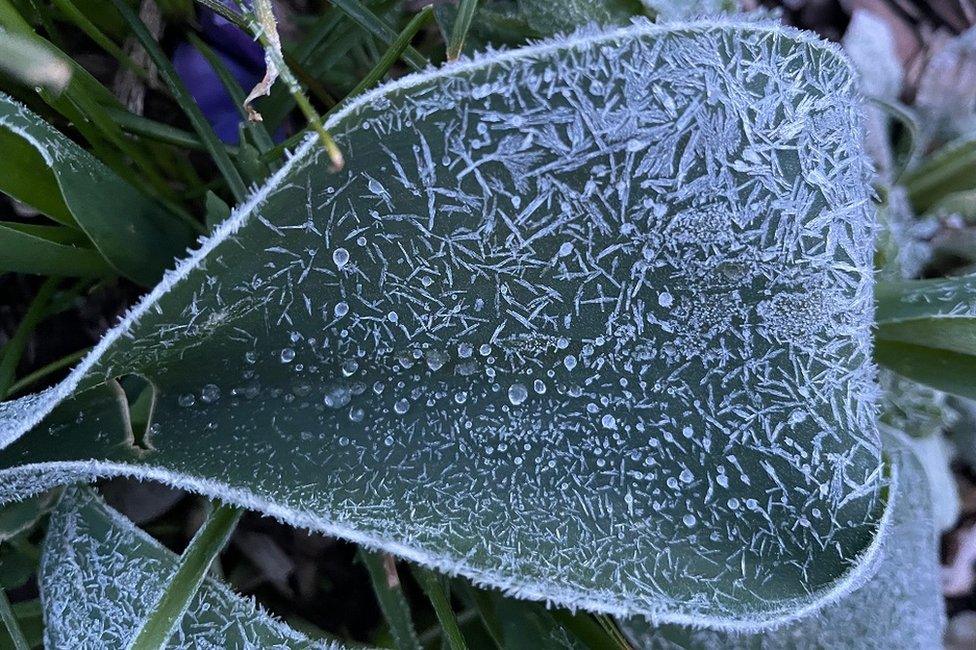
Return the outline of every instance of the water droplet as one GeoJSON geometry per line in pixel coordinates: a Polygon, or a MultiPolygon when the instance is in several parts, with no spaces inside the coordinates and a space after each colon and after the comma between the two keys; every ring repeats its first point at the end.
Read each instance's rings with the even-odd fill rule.
{"type": "Polygon", "coordinates": [[[573,355],[567,355],[564,359],[564,365],[567,370],[571,371],[575,368],[577,364],[577,358],[573,355]]]}
{"type": "Polygon", "coordinates": [[[658,301],[659,305],[666,308],[672,306],[674,301],[672,294],[666,291],[663,291],[658,296],[658,301]]]}
{"type": "Polygon", "coordinates": [[[196,401],[195,396],[191,393],[187,393],[179,396],[178,400],[178,404],[182,407],[190,407],[194,405],[196,401]]]}
{"type": "Polygon", "coordinates": [[[219,400],[221,395],[220,388],[214,384],[206,384],[201,391],[201,400],[205,403],[210,404],[219,400]]]}
{"type": "Polygon", "coordinates": [[[344,362],[341,367],[342,373],[345,377],[349,377],[356,373],[359,367],[359,363],[351,359],[344,362]]]}
{"type": "Polygon", "coordinates": [[[731,509],[739,509],[740,503],[738,499],[734,497],[728,499],[727,506],[731,509]]]}
{"type": "Polygon", "coordinates": [[[382,382],[376,381],[373,385],[372,389],[375,394],[379,395],[383,393],[385,386],[382,382]]]}
{"type": "Polygon", "coordinates": [[[356,407],[352,407],[349,412],[349,419],[354,422],[360,422],[364,419],[365,412],[363,408],[358,406],[356,407]]]}
{"type": "Polygon", "coordinates": [[[694,478],[693,474],[688,468],[684,468],[679,476],[681,481],[687,484],[693,482],[694,478]]]}
{"type": "Polygon", "coordinates": [[[252,351],[245,352],[245,359],[246,363],[250,364],[254,364],[257,360],[257,356],[256,352],[252,351]]]}
{"type": "Polygon", "coordinates": [[[394,411],[398,414],[403,415],[408,411],[409,407],[409,402],[405,399],[399,399],[394,405],[394,411]]]}
{"type": "Polygon", "coordinates": [[[564,337],[557,338],[556,345],[557,349],[565,349],[569,346],[570,342],[568,338],[564,337]]]}
{"type": "Polygon", "coordinates": [[[334,250],[332,257],[337,269],[341,270],[345,267],[349,260],[350,256],[348,251],[344,248],[341,247],[334,250]]]}
{"type": "Polygon", "coordinates": [[[724,474],[718,474],[716,477],[716,481],[720,486],[724,488],[728,488],[729,484],[728,476],[724,474]]]}
{"type": "Polygon", "coordinates": [[[349,390],[343,386],[335,386],[326,392],[323,398],[325,406],[336,409],[346,406],[351,401],[351,395],[349,390]]]}
{"type": "Polygon", "coordinates": [[[454,401],[458,404],[462,404],[466,402],[468,397],[467,393],[464,391],[458,391],[454,396],[454,401]]]}
{"type": "Polygon", "coordinates": [[[691,527],[695,525],[697,521],[696,517],[691,514],[687,514],[683,516],[682,521],[687,527],[691,527]]]}
{"type": "Polygon", "coordinates": [[[537,394],[543,395],[546,391],[546,387],[545,383],[541,380],[536,379],[533,384],[533,388],[537,394]]]}
{"type": "Polygon", "coordinates": [[[682,433],[685,438],[689,439],[693,437],[694,433],[694,432],[693,428],[689,426],[685,426],[682,430],[682,433]]]}
{"type": "Polygon", "coordinates": [[[394,442],[394,440],[393,436],[387,435],[384,439],[384,444],[387,446],[392,446],[394,442]]]}
{"type": "Polygon", "coordinates": [[[349,311],[349,307],[347,303],[342,301],[335,305],[334,310],[334,314],[336,318],[340,318],[346,315],[349,311]]]}
{"type": "Polygon", "coordinates": [[[511,403],[516,406],[525,402],[528,396],[528,392],[525,386],[519,383],[511,385],[508,392],[508,396],[511,403]]]}
{"type": "Polygon", "coordinates": [[[483,356],[488,356],[491,352],[491,346],[488,344],[482,344],[479,349],[479,353],[483,356]]]}
{"type": "Polygon", "coordinates": [[[462,342],[457,347],[457,351],[459,358],[466,359],[471,357],[473,353],[474,349],[472,344],[466,342],[462,342]]]}
{"type": "Polygon", "coordinates": [[[387,319],[392,323],[397,323],[399,319],[398,315],[396,311],[390,311],[387,315],[387,319]]]}
{"type": "Polygon", "coordinates": [[[280,353],[280,359],[282,363],[289,363],[294,360],[296,354],[294,350],[290,348],[283,348],[280,353]]]}
{"type": "Polygon", "coordinates": [[[617,426],[616,420],[614,416],[610,414],[606,414],[601,418],[601,423],[604,428],[615,430],[617,426]]]}

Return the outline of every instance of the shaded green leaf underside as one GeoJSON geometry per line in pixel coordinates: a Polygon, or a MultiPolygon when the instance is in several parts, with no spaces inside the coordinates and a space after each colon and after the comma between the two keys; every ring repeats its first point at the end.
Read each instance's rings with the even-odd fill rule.
{"type": "MultiPolygon", "coordinates": [[[[45,622],[45,648],[125,648],[177,566],[179,558],[104,503],[88,488],[71,487],[52,514],[42,553],[40,583],[45,622]]],[[[182,649],[203,648],[323,648],[336,649],[341,646],[333,642],[314,641],[267,614],[252,601],[236,595],[227,586],[212,578],[206,578],[165,647],[182,649]]]]}
{"type": "Polygon", "coordinates": [[[949,393],[976,399],[976,276],[896,282],[880,284],[876,292],[876,327],[874,356],[877,362],[911,379],[949,393]]]}
{"type": "Polygon", "coordinates": [[[833,49],[794,31],[718,21],[589,33],[415,75],[366,95],[329,120],[348,165],[336,175],[312,139],[105,338],[65,382],[49,391],[0,406],[0,501],[23,497],[51,485],[118,473],[147,477],[220,498],[531,598],[620,614],[751,630],[794,615],[848,588],[873,550],[885,506],[869,349],[871,221],[850,71],[833,49]],[[144,444],[133,446],[125,403],[106,380],[134,372],[153,383],[157,399],[144,444]]]}
{"type": "MultiPolygon", "coordinates": [[[[137,282],[149,287],[158,281],[163,272],[193,241],[193,232],[160,206],[127,183],[91,155],[8,95],[0,94],[0,190],[29,205],[64,225],[80,229],[113,269],[137,282]]],[[[50,243],[42,251],[56,257],[69,275],[96,275],[104,273],[91,258],[92,250],[79,250],[77,265],[69,266],[65,251],[56,251],[50,243]]],[[[46,268],[39,266],[29,272],[49,272],[46,268]]],[[[32,242],[38,248],[41,242],[32,242]]]]}

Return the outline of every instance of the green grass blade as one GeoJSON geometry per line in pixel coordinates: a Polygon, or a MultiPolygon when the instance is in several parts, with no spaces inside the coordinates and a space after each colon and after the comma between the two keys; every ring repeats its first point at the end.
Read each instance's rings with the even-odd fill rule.
{"type": "Polygon", "coordinates": [[[12,610],[8,599],[4,590],[0,589],[0,618],[2,618],[5,628],[15,649],[16,650],[31,650],[12,610]]]}
{"type": "Polygon", "coordinates": [[[448,594],[444,588],[441,576],[430,570],[419,566],[412,566],[412,572],[430,601],[449,645],[452,650],[466,650],[467,646],[465,642],[449,600],[448,594]]]}
{"type": "Polygon", "coordinates": [[[359,556],[369,572],[371,581],[377,600],[387,622],[397,650],[418,650],[422,647],[412,622],[409,605],[404,595],[398,579],[394,580],[395,572],[389,572],[384,564],[386,560],[392,560],[392,556],[383,555],[360,549],[359,556]]]}
{"type": "MultiPolygon", "coordinates": [[[[387,44],[392,44],[395,40],[397,35],[395,31],[380,18],[367,8],[358,0],[333,0],[334,6],[341,10],[364,29],[387,44]]],[[[420,52],[409,46],[403,53],[403,60],[415,70],[420,70],[430,63],[420,52]]]]}
{"type": "Polygon", "coordinates": [[[42,367],[12,383],[3,397],[8,397],[14,395],[51,374],[68,367],[72,365],[84,357],[92,348],[87,347],[67,355],[53,362],[42,367]]]}
{"type": "Polygon", "coordinates": [[[45,281],[32,301],[12,337],[3,347],[0,362],[0,395],[6,394],[13,380],[16,369],[30,336],[38,324],[43,320],[49,302],[59,283],[59,278],[50,278],[45,281]]]}
{"type": "Polygon", "coordinates": [[[406,49],[415,35],[433,16],[433,7],[428,5],[413,17],[392,43],[377,63],[370,71],[353,89],[346,98],[347,100],[360,94],[378,83],[387,73],[393,65],[401,56],[406,49]]]}
{"type": "MultiPolygon", "coordinates": [[[[140,116],[125,110],[112,107],[105,107],[106,113],[127,133],[140,136],[158,142],[196,151],[207,151],[207,147],[196,134],[173,126],[140,116]]],[[[236,153],[236,148],[227,146],[228,153],[236,153]]]]}
{"type": "Polygon", "coordinates": [[[132,9],[122,0],[110,0],[138,39],[157,68],[160,76],[173,94],[175,99],[183,110],[223,176],[236,200],[242,201],[247,193],[244,183],[221,142],[199,107],[186,88],[169,60],[149,33],[145,26],[132,9]]]}
{"type": "Polygon", "coordinates": [[[129,645],[129,650],[157,650],[165,645],[203,581],[210,567],[229,539],[243,511],[235,507],[221,504],[216,507],[186,549],[172,578],[154,607],[152,612],[142,625],[129,645]]]}
{"type": "Polygon", "coordinates": [[[460,0],[459,8],[454,23],[447,49],[447,57],[448,61],[455,60],[459,57],[464,45],[465,38],[470,28],[477,6],[477,0],[460,0]]]}

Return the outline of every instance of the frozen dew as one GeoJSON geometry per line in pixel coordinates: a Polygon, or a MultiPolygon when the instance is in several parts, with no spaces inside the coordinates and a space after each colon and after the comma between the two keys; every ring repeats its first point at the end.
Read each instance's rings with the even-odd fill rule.
{"type": "Polygon", "coordinates": [[[697,518],[692,514],[688,513],[682,517],[682,521],[686,527],[692,527],[696,524],[697,518]]]}
{"type": "Polygon", "coordinates": [[[394,405],[394,410],[397,414],[402,415],[406,413],[409,409],[410,404],[408,400],[401,398],[394,405]]]}
{"type": "Polygon", "coordinates": [[[558,253],[558,257],[567,257],[573,252],[574,248],[573,244],[570,242],[563,242],[560,247],[558,253]]]}
{"type": "Polygon", "coordinates": [[[564,365],[567,370],[572,371],[577,365],[577,358],[573,355],[567,355],[563,361],[564,365]]]}
{"type": "Polygon", "coordinates": [[[679,477],[682,482],[687,484],[693,482],[694,477],[693,473],[689,469],[685,468],[681,472],[679,477]]]}
{"type": "Polygon", "coordinates": [[[296,354],[295,350],[291,348],[285,348],[281,350],[279,357],[281,362],[286,364],[291,362],[295,359],[296,354]]]}
{"type": "Polygon", "coordinates": [[[457,347],[457,351],[459,358],[466,359],[471,357],[474,351],[473,345],[467,342],[461,342],[457,347]]]}
{"type": "Polygon", "coordinates": [[[519,405],[526,401],[528,397],[528,392],[525,386],[519,382],[511,385],[508,391],[508,397],[510,402],[514,405],[519,405]]]}
{"type": "Polygon", "coordinates": [[[672,294],[666,291],[663,291],[658,294],[658,304],[662,307],[667,308],[673,306],[674,300],[672,294]]]}
{"type": "Polygon", "coordinates": [[[196,402],[196,397],[191,393],[186,393],[178,396],[178,404],[182,407],[188,408],[193,406],[196,402]]]}
{"type": "Polygon", "coordinates": [[[201,401],[207,404],[211,404],[218,401],[220,399],[221,393],[220,388],[216,385],[211,383],[204,386],[201,392],[201,401]]]}
{"type": "Polygon", "coordinates": [[[617,423],[616,419],[613,415],[609,414],[605,414],[601,419],[601,423],[604,428],[613,430],[617,429],[617,423]]]}
{"type": "Polygon", "coordinates": [[[536,379],[533,383],[533,388],[537,394],[541,395],[545,393],[547,389],[545,384],[542,380],[536,379]]]}
{"type": "Polygon", "coordinates": [[[342,270],[347,264],[350,258],[349,252],[344,248],[341,247],[334,250],[332,257],[334,263],[338,270],[342,270]]]}
{"type": "Polygon", "coordinates": [[[348,304],[344,301],[340,301],[335,305],[334,310],[334,316],[337,318],[341,318],[345,316],[348,312],[349,308],[348,304]]]}
{"type": "Polygon", "coordinates": [[[399,317],[397,312],[391,310],[387,315],[387,320],[392,323],[396,324],[399,320],[399,317]]]}
{"type": "Polygon", "coordinates": [[[364,418],[365,414],[365,410],[361,407],[356,406],[351,408],[348,415],[350,420],[353,422],[361,422],[364,418]]]}
{"type": "Polygon", "coordinates": [[[344,361],[341,367],[342,374],[346,377],[350,377],[355,374],[359,370],[359,366],[358,362],[352,359],[344,361]]]}
{"type": "Polygon", "coordinates": [[[335,409],[341,408],[347,405],[351,399],[351,392],[346,386],[335,386],[327,391],[323,397],[323,402],[328,408],[335,409]]]}

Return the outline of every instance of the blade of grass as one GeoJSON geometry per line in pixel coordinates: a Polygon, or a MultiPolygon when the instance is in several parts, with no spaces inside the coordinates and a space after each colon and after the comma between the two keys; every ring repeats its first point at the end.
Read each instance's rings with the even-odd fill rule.
{"type": "Polygon", "coordinates": [[[385,557],[392,561],[392,556],[386,556],[360,549],[359,556],[368,570],[377,600],[389,626],[397,650],[420,650],[422,647],[412,622],[409,607],[395,572],[395,565],[391,572],[384,564],[385,557]]]}
{"type": "Polygon", "coordinates": [[[447,48],[447,59],[451,61],[455,60],[459,57],[464,45],[464,42],[471,25],[477,6],[477,0],[460,0],[458,11],[451,31],[450,38],[447,48]]]}
{"type": "Polygon", "coordinates": [[[207,520],[194,537],[180,559],[179,564],[170,581],[154,605],[150,614],[139,628],[128,646],[129,650],[155,650],[164,647],[198,590],[212,564],[229,539],[242,513],[241,509],[222,504],[214,508],[207,520]]]}
{"type": "Polygon", "coordinates": [[[146,27],[131,8],[122,0],[110,0],[139,41],[155,65],[163,81],[170,89],[175,99],[185,113],[225,180],[236,201],[243,201],[247,192],[244,183],[221,142],[199,107],[186,88],[169,60],[149,33],[146,27]]]}
{"type": "Polygon", "coordinates": [[[70,0],[53,0],[53,4],[77,27],[83,32],[97,45],[103,50],[118,61],[132,70],[144,80],[149,80],[149,74],[143,67],[139,65],[114,42],[106,35],[70,0]]]}
{"type": "Polygon", "coordinates": [[[6,394],[13,381],[16,369],[31,334],[44,317],[49,302],[60,282],[60,278],[47,278],[32,301],[13,335],[3,348],[0,360],[0,395],[6,394]]]}
{"type": "MultiPolygon", "coordinates": [[[[333,5],[343,12],[364,29],[388,45],[393,43],[396,37],[396,32],[380,18],[357,0],[332,0],[333,5]]],[[[411,67],[416,70],[420,70],[428,65],[429,61],[420,52],[409,46],[403,53],[403,60],[411,67]]]]}
{"type": "Polygon", "coordinates": [[[15,650],[31,650],[11,608],[9,601],[4,590],[0,588],[0,615],[15,650]]]}
{"type": "Polygon", "coordinates": [[[0,393],[3,398],[5,398],[15,395],[28,387],[53,373],[70,366],[85,356],[92,348],[86,347],[48,364],[12,383],[9,387],[6,394],[0,393]]]}
{"type": "MultiPolygon", "coordinates": [[[[433,16],[433,5],[427,5],[409,21],[404,30],[400,32],[377,63],[347,96],[347,100],[358,95],[375,85],[384,77],[406,49],[415,35],[433,16]]],[[[337,107],[333,107],[326,115],[331,114],[337,107]]]]}
{"type": "Polygon", "coordinates": [[[443,586],[439,575],[427,569],[417,566],[411,566],[412,571],[431,603],[444,633],[446,639],[452,650],[468,650],[447,594],[443,586]]]}
{"type": "MultiPolygon", "coordinates": [[[[135,114],[125,110],[109,107],[105,107],[106,112],[125,132],[177,147],[199,151],[207,151],[206,147],[196,134],[150,119],[135,114]]],[[[224,145],[230,155],[236,153],[236,147],[224,145]]]]}

